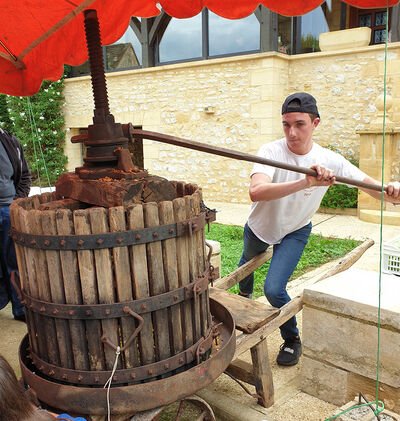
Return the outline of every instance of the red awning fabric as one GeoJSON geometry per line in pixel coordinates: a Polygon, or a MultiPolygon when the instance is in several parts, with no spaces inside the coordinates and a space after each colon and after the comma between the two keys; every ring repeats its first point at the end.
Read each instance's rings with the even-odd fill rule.
{"type": "MultiPolygon", "coordinates": [[[[96,9],[99,17],[103,45],[111,44],[120,38],[128,26],[130,16],[147,17],[155,16],[160,13],[159,6],[168,14],[178,18],[186,18],[197,15],[205,6],[222,17],[233,19],[242,18],[251,14],[260,3],[279,14],[290,16],[305,14],[321,4],[322,0],[234,0],[151,0],[11,0],[0,0],[0,92],[17,96],[32,95],[38,91],[43,79],[58,80],[63,72],[63,64],[77,65],[83,63],[87,58],[87,52],[83,21],[83,9],[96,9]]],[[[346,2],[359,8],[371,8],[386,7],[386,0],[351,0],[346,2]]],[[[389,0],[389,7],[397,4],[399,0],[389,0]]]]}

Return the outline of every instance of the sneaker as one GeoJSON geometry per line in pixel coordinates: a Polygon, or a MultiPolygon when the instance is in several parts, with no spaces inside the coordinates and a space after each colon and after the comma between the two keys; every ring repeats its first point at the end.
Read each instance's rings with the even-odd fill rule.
{"type": "Polygon", "coordinates": [[[246,297],[244,298],[252,299],[252,293],[244,293],[239,290],[239,296],[246,297]]]}
{"type": "Polygon", "coordinates": [[[277,364],[284,366],[291,366],[297,364],[302,353],[302,346],[301,341],[299,337],[292,339],[288,339],[281,345],[280,350],[277,357],[277,364]]]}

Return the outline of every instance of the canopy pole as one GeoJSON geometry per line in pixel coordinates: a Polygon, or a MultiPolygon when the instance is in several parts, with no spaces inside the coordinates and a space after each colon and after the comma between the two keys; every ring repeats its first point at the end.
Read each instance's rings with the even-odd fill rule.
{"type": "MultiPolygon", "coordinates": [[[[156,132],[137,129],[132,129],[131,132],[133,137],[141,139],[148,139],[160,142],[196,150],[239,160],[262,164],[300,173],[313,176],[317,176],[317,172],[312,169],[298,166],[264,158],[249,154],[224,148],[185,139],[156,132]]],[[[336,181],[339,183],[347,184],[381,192],[382,190],[382,185],[378,185],[356,180],[346,177],[336,176],[336,181]]],[[[387,191],[387,186],[383,186],[383,191],[387,191]]]]}

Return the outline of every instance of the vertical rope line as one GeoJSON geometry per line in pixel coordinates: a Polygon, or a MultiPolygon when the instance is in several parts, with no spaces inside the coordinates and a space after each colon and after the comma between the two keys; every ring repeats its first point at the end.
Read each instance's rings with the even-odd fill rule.
{"type": "Polygon", "coordinates": [[[28,97],[26,102],[27,104],[27,111],[29,118],[31,131],[32,141],[33,148],[34,152],[36,167],[36,171],[38,179],[39,185],[40,188],[41,186],[41,182],[40,173],[39,169],[38,162],[39,161],[36,149],[35,135],[34,130],[32,119],[33,118],[30,112],[28,97]]]}
{"type": "Polygon", "coordinates": [[[379,376],[380,354],[380,338],[381,316],[381,304],[382,282],[382,263],[383,241],[383,211],[384,189],[383,191],[384,183],[384,175],[385,153],[385,136],[386,114],[387,79],[387,60],[388,38],[389,5],[389,0],[387,0],[386,13],[385,38],[385,49],[384,72],[384,96],[383,119],[383,129],[382,152],[381,181],[382,180],[381,202],[380,207],[380,248],[379,271],[378,313],[378,321],[377,344],[377,357],[376,368],[377,372],[376,383],[376,399],[377,403],[376,410],[378,410],[379,388],[379,376]]]}
{"type": "Polygon", "coordinates": [[[46,163],[42,148],[41,143],[39,136],[38,131],[34,117],[32,106],[29,97],[27,97],[28,108],[30,113],[31,119],[31,126],[33,123],[34,132],[35,130],[36,137],[39,147],[40,152],[44,167],[48,185],[48,187],[51,187],[51,185],[49,177],[46,163]]]}
{"type": "Polygon", "coordinates": [[[39,146],[48,183],[48,186],[51,187],[51,185],[47,169],[46,161],[45,160],[40,141],[36,124],[34,117],[32,108],[30,100],[27,91],[26,81],[25,81],[23,69],[21,69],[21,76],[24,88],[26,95],[29,119],[30,123],[32,138],[33,150],[34,148],[35,161],[37,165],[37,169],[36,170],[39,183],[39,188],[42,187],[41,184],[40,173],[38,165],[38,161],[39,161],[36,149],[35,140],[35,135],[36,133],[36,138],[39,146]]]}

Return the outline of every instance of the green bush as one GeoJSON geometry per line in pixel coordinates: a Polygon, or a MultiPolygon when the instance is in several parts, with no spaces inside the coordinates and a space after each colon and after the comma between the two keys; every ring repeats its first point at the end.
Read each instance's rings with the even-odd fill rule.
{"type": "Polygon", "coordinates": [[[358,188],[350,188],[345,185],[341,184],[335,184],[330,187],[324,196],[321,202],[321,207],[335,208],[357,208],[358,198],[358,188]]]}
{"type": "MultiPolygon", "coordinates": [[[[358,198],[358,189],[355,187],[349,187],[345,185],[341,184],[335,184],[329,187],[321,202],[322,207],[335,208],[357,208],[358,198]]],[[[338,149],[331,145],[328,145],[327,148],[332,150],[342,155],[354,165],[359,168],[359,161],[352,155],[346,154],[346,152],[339,151],[338,149]]]]}
{"type": "Polygon", "coordinates": [[[14,134],[20,141],[23,146],[25,155],[32,174],[32,185],[52,185],[65,170],[67,158],[64,154],[65,135],[63,110],[64,100],[62,93],[64,84],[63,78],[55,82],[43,81],[40,91],[29,98],[0,95],[0,126],[14,134]]]}

